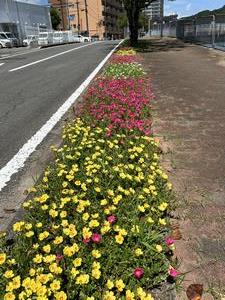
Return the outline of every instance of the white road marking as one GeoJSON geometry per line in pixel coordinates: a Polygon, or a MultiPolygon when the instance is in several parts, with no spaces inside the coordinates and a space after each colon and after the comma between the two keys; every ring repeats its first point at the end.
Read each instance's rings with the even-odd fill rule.
{"type": "Polygon", "coordinates": [[[4,63],[0,63],[0,66],[4,65],[4,63]]]}
{"type": "Polygon", "coordinates": [[[40,63],[44,61],[50,60],[51,59],[65,54],[82,48],[87,47],[94,44],[98,43],[100,42],[93,42],[95,43],[88,44],[78,47],[64,51],[48,57],[41,59],[25,65],[9,70],[9,72],[12,72],[23,69],[30,66],[40,63]]]}
{"type": "MultiPolygon", "coordinates": [[[[25,54],[29,54],[35,52],[40,51],[40,48],[39,48],[25,52],[18,53],[10,55],[5,54],[7,55],[2,55],[2,57],[0,59],[1,60],[7,59],[12,57],[19,56],[25,54]]],[[[46,49],[48,49],[47,47],[46,49]]]]}
{"type": "Polygon", "coordinates": [[[0,171],[0,191],[5,187],[10,180],[12,175],[18,172],[24,165],[29,156],[34,152],[37,147],[44,139],[47,135],[53,128],[67,111],[75,102],[77,99],[90,83],[101,69],[113,53],[123,41],[123,39],[101,62],[95,69],[79,87],[64,103],[44,125],[30,138],[14,156],[0,171]]]}

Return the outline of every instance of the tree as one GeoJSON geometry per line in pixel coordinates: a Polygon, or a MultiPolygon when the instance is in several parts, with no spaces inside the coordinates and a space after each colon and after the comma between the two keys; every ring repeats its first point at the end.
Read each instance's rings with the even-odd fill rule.
{"type": "Polygon", "coordinates": [[[138,38],[139,18],[140,15],[142,10],[147,6],[157,0],[147,0],[149,1],[143,0],[122,0],[124,5],[125,11],[126,9],[127,17],[129,22],[130,38],[130,42],[131,46],[135,46],[137,44],[138,38]]]}
{"type": "MultiPolygon", "coordinates": [[[[144,28],[146,32],[148,29],[148,19],[146,15],[142,12],[141,12],[139,16],[138,27],[138,29],[143,28],[144,28]]],[[[123,13],[118,16],[117,22],[117,26],[122,29],[126,28],[128,25],[129,24],[128,21],[127,15],[123,13]]]]}
{"type": "Polygon", "coordinates": [[[59,13],[58,9],[57,9],[53,7],[51,7],[50,11],[52,26],[54,30],[56,30],[61,21],[60,13],[59,13]]]}

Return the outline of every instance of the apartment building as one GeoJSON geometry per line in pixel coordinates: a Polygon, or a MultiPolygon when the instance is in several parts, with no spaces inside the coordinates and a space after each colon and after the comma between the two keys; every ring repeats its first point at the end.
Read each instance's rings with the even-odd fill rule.
{"type": "Polygon", "coordinates": [[[146,13],[148,17],[152,20],[159,20],[161,17],[163,7],[162,9],[162,2],[163,4],[162,0],[158,0],[156,1],[151,3],[145,10],[146,13]]]}
{"type": "Polygon", "coordinates": [[[61,19],[61,23],[58,29],[65,30],[70,29],[77,33],[94,37],[101,39],[107,38],[114,39],[123,37],[123,30],[118,27],[117,22],[119,15],[123,13],[123,8],[120,0],[55,0],[49,0],[51,6],[56,7],[60,11],[61,19]]]}

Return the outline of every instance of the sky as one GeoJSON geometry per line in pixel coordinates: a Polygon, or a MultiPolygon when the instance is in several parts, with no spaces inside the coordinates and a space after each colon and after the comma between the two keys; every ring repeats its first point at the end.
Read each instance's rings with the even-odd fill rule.
{"type": "Polygon", "coordinates": [[[225,0],[177,0],[173,1],[165,0],[165,15],[169,15],[173,13],[176,13],[181,17],[187,16],[195,14],[200,11],[205,10],[210,10],[214,9],[219,8],[225,5],[225,0]]]}
{"type": "MultiPolygon", "coordinates": [[[[165,0],[165,15],[169,15],[173,13],[178,13],[179,17],[188,16],[196,13],[200,11],[208,9],[211,10],[217,8],[219,8],[225,5],[225,0],[177,0],[173,1],[165,0]]],[[[48,4],[48,0],[16,0],[19,1],[40,4],[44,4],[44,5],[48,4]]]]}

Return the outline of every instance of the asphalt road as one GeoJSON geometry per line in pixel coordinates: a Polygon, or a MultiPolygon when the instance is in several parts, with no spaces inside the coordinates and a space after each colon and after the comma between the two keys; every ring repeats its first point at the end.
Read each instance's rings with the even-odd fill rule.
{"type": "Polygon", "coordinates": [[[43,49],[33,49],[15,54],[12,52],[7,56],[0,56],[0,169],[6,165],[6,164],[18,151],[42,126],[57,110],[65,101],[80,85],[96,67],[115,46],[118,42],[115,41],[111,42],[107,41],[89,44],[75,44],[43,49]]]}

